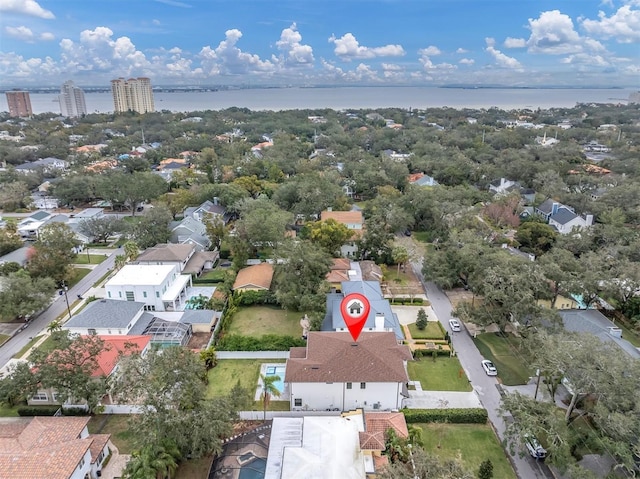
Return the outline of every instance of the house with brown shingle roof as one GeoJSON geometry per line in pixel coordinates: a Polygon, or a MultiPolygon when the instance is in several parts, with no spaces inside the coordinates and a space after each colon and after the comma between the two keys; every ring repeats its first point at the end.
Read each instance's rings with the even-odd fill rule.
{"type": "Polygon", "coordinates": [[[349,211],[334,211],[330,209],[321,212],[320,219],[322,221],[332,219],[339,223],[344,225],[348,228],[353,231],[353,235],[348,243],[345,243],[341,248],[341,252],[342,256],[347,257],[354,255],[357,250],[357,246],[355,245],[355,241],[361,238],[364,232],[364,218],[361,210],[357,209],[353,209],[349,211]]]}
{"type": "Polygon", "coordinates": [[[412,360],[411,352],[406,345],[399,344],[394,332],[363,332],[355,342],[349,332],[309,332],[306,348],[291,348],[287,362],[284,382],[289,384],[291,406],[291,410],[314,410],[336,409],[344,411],[360,408],[364,410],[394,410],[402,408],[403,397],[408,397],[407,390],[408,376],[406,366],[407,361],[412,360]]]}
{"type": "Polygon", "coordinates": [[[0,478],[23,479],[83,479],[87,477],[96,477],[110,451],[110,435],[98,434],[89,434],[87,426],[89,417],[35,417],[30,419],[19,419],[13,422],[0,422],[0,478]]]}
{"type": "Polygon", "coordinates": [[[237,275],[234,283],[232,287],[233,291],[256,291],[269,290],[271,286],[274,270],[273,265],[267,262],[249,266],[240,270],[237,275]]]}
{"type": "Polygon", "coordinates": [[[145,250],[135,259],[135,264],[156,265],[179,265],[181,274],[190,274],[197,277],[206,269],[212,268],[219,255],[217,251],[198,251],[194,245],[189,243],[179,244],[167,243],[169,244],[158,244],[151,248],[145,250]]]}

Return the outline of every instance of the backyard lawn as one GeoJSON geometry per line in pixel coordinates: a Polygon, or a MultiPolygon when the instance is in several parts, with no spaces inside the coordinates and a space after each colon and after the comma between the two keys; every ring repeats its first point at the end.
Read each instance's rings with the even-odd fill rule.
{"type": "Polygon", "coordinates": [[[118,449],[121,454],[131,454],[134,448],[134,433],[131,429],[129,424],[130,416],[125,414],[113,414],[111,415],[100,415],[92,416],[88,424],[89,433],[94,434],[98,433],[107,434],[111,434],[111,440],[118,449]]]}
{"type": "Polygon", "coordinates": [[[202,479],[207,477],[213,460],[213,456],[206,456],[199,459],[185,460],[180,463],[177,471],[171,476],[175,479],[202,479]]]}
{"type": "Polygon", "coordinates": [[[266,334],[287,335],[295,337],[299,337],[303,334],[299,323],[304,314],[300,312],[290,312],[277,307],[263,306],[240,307],[232,319],[227,334],[237,334],[245,336],[262,336],[266,334]]]}
{"type": "Polygon", "coordinates": [[[484,358],[491,360],[497,368],[498,372],[498,376],[504,385],[519,385],[526,384],[533,373],[527,368],[519,351],[518,351],[520,340],[512,335],[508,335],[504,336],[496,333],[485,333],[477,336],[473,341],[484,358]]]}
{"type": "Polygon", "coordinates": [[[454,458],[460,455],[462,462],[476,477],[480,465],[485,459],[490,459],[493,465],[493,479],[515,479],[516,475],[498,439],[488,424],[456,424],[430,423],[428,424],[417,424],[423,431],[424,449],[442,457],[454,458]]]}
{"type": "Polygon", "coordinates": [[[423,330],[419,330],[415,323],[412,323],[408,325],[409,330],[413,339],[444,339],[445,335],[443,330],[438,321],[427,321],[427,327],[423,330]]]}
{"type": "Polygon", "coordinates": [[[104,255],[91,255],[87,256],[87,254],[82,252],[77,255],[77,257],[73,260],[73,264],[84,264],[82,265],[91,264],[99,264],[108,258],[104,255]]]}
{"type": "Polygon", "coordinates": [[[463,370],[457,357],[437,357],[435,363],[431,357],[424,357],[418,360],[408,362],[407,366],[410,379],[414,381],[420,381],[423,390],[444,391],[460,391],[467,392],[472,390],[471,386],[467,377],[463,370]]]}

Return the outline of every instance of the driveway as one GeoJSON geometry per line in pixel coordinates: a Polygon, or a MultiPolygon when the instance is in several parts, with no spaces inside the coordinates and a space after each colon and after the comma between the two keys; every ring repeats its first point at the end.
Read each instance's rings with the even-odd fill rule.
{"type": "MultiPolygon", "coordinates": [[[[420,278],[434,313],[444,327],[450,334],[455,351],[470,381],[474,391],[478,396],[483,407],[487,410],[489,418],[500,440],[505,440],[505,423],[498,411],[500,406],[501,395],[498,388],[499,384],[496,378],[487,376],[480,364],[483,358],[471,338],[464,329],[460,332],[452,332],[447,320],[452,317],[452,306],[445,293],[432,282],[425,282],[421,272],[421,265],[413,262],[412,266],[416,275],[420,278]]],[[[544,463],[538,463],[528,456],[521,457],[517,454],[510,458],[517,474],[520,479],[534,479],[550,477],[548,471],[544,463]]]]}

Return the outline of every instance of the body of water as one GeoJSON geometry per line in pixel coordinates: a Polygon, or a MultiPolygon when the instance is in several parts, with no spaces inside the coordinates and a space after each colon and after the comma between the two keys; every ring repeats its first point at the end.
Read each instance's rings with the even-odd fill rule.
{"type": "MultiPolygon", "coordinates": [[[[154,94],[156,110],[168,110],[174,112],[184,112],[227,109],[233,107],[242,107],[254,110],[331,109],[339,110],[349,109],[403,108],[424,109],[434,107],[445,107],[478,109],[496,107],[506,110],[528,108],[574,107],[578,103],[626,103],[632,90],[618,89],[533,89],[398,87],[333,87],[329,88],[286,88],[229,90],[205,92],[158,92],[154,94]]],[[[32,93],[30,97],[34,113],[60,112],[56,93],[32,93]]],[[[89,93],[85,95],[88,112],[113,112],[113,102],[111,92],[99,93],[89,93]]],[[[6,98],[3,94],[0,98],[0,111],[8,111],[6,98]]]]}

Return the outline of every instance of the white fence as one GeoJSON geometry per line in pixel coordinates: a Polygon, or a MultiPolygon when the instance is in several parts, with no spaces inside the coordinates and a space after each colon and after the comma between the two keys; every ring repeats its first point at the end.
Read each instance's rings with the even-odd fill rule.
{"type": "Polygon", "coordinates": [[[289,351],[216,351],[217,359],[289,359],[289,351]]]}
{"type": "Polygon", "coordinates": [[[103,414],[139,414],[143,412],[143,407],[134,405],[103,405],[104,409],[103,414]]]}
{"type": "MultiPolygon", "coordinates": [[[[338,416],[342,413],[339,411],[266,411],[266,419],[272,419],[275,417],[293,417],[316,416],[338,416]]],[[[239,414],[240,419],[245,420],[264,420],[264,411],[240,411],[239,414]]]]}

